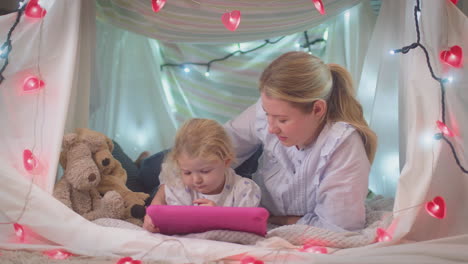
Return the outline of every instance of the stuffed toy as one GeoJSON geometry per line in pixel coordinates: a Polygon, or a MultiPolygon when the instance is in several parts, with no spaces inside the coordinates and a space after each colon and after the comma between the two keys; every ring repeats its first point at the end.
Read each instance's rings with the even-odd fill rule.
{"type": "Polygon", "coordinates": [[[78,141],[78,136],[74,133],[64,135],[61,156],[62,166],[64,170],[63,176],[54,187],[53,196],[70,208],[90,221],[100,218],[114,218],[121,219],[124,215],[125,210],[124,201],[120,194],[115,191],[108,192],[102,197],[97,188],[101,180],[101,176],[99,170],[92,157],[92,153],[89,147],[90,142],[82,142],[78,141]]]}
{"type": "Polygon", "coordinates": [[[149,196],[148,194],[141,192],[134,192],[127,188],[126,184],[127,178],[127,173],[118,160],[113,157],[112,153],[114,146],[112,140],[103,134],[102,133],[85,128],[77,128],[76,132],[80,141],[88,142],[93,138],[100,138],[101,145],[100,143],[92,152],[93,159],[97,166],[101,175],[101,181],[97,188],[102,195],[104,195],[110,191],[116,191],[123,197],[126,209],[125,220],[134,224],[141,226],[143,223],[142,219],[145,213],[145,201],[149,196]]]}

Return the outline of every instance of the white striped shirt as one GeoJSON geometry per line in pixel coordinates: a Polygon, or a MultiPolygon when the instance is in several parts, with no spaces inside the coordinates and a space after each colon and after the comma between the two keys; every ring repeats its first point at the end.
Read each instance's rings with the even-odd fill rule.
{"type": "Polygon", "coordinates": [[[364,228],[365,222],[365,200],[368,190],[368,177],[370,169],[370,164],[365,151],[363,142],[358,132],[349,124],[342,122],[325,125],[315,142],[303,149],[282,146],[276,135],[268,133],[268,125],[265,113],[259,100],[236,118],[228,122],[224,126],[232,138],[237,155],[238,165],[252,155],[259,145],[263,145],[263,152],[260,158],[257,172],[253,174],[253,180],[260,186],[262,193],[261,205],[270,211],[271,215],[280,216],[290,215],[303,216],[297,224],[305,224],[337,231],[352,231],[364,228]]]}

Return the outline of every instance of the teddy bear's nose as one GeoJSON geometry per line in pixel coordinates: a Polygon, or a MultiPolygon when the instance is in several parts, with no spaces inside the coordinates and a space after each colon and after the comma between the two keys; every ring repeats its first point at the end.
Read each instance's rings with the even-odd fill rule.
{"type": "Polygon", "coordinates": [[[110,163],[110,162],[109,158],[105,158],[102,162],[103,167],[104,166],[108,166],[110,163]]]}
{"type": "Polygon", "coordinates": [[[89,182],[92,182],[96,180],[96,175],[93,173],[91,173],[88,177],[89,182]]]}

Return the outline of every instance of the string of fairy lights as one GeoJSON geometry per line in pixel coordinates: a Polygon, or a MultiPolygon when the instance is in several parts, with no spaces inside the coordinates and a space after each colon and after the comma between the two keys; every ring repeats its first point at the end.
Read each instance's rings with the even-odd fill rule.
{"type": "MultiPolygon", "coordinates": [[[[212,64],[218,62],[226,60],[233,56],[238,55],[242,55],[250,53],[258,50],[268,45],[272,45],[277,43],[284,39],[284,36],[272,41],[268,39],[261,44],[257,46],[247,50],[242,50],[239,42],[237,45],[238,49],[220,58],[216,58],[211,60],[207,62],[193,62],[173,63],[169,63],[161,64],[160,67],[161,71],[163,71],[165,67],[174,67],[182,69],[186,72],[190,72],[189,65],[202,66],[206,66],[205,76],[209,78],[212,64]]],[[[310,54],[312,53],[311,46],[321,43],[326,43],[326,39],[322,37],[315,39],[312,41],[309,40],[308,30],[303,32],[305,42],[303,44],[297,43],[296,47],[304,49],[307,49],[310,54]]]]}
{"type": "MultiPolygon", "coordinates": [[[[431,77],[440,84],[441,104],[441,121],[436,121],[436,124],[440,131],[441,132],[434,135],[434,139],[438,140],[443,139],[449,146],[457,165],[463,173],[468,173],[468,170],[462,165],[457,153],[452,143],[448,137],[453,137],[454,133],[448,127],[446,124],[446,89],[445,85],[453,81],[453,77],[441,78],[435,74],[427,49],[421,42],[421,36],[419,22],[419,18],[421,14],[421,9],[420,0],[417,0],[414,9],[414,19],[417,38],[415,42],[401,48],[392,50],[389,52],[392,54],[400,53],[405,54],[414,49],[419,48],[423,51],[431,77]]],[[[440,54],[440,58],[442,62],[452,67],[461,68],[462,50],[459,46],[456,45],[451,47],[448,51],[442,51],[440,54]]]]}
{"type": "Polygon", "coordinates": [[[13,25],[9,30],[7,34],[7,37],[5,41],[0,47],[0,59],[4,60],[2,67],[0,69],[0,86],[5,78],[3,75],[9,63],[9,56],[12,49],[11,37],[13,32],[16,28],[20,21],[24,11],[25,7],[26,6],[22,3],[21,2],[19,9],[16,11],[17,15],[15,21],[13,25]]]}
{"type": "MultiPolygon", "coordinates": [[[[421,48],[424,52],[430,73],[432,78],[440,84],[441,92],[441,101],[442,107],[441,111],[442,121],[436,122],[441,132],[434,135],[437,140],[443,139],[449,145],[457,163],[457,164],[464,173],[468,172],[461,164],[457,154],[453,146],[448,137],[453,136],[453,134],[445,124],[446,120],[446,107],[445,84],[452,80],[449,78],[441,78],[436,75],[432,67],[428,52],[424,45],[420,41],[420,32],[418,19],[421,12],[419,0],[418,0],[414,9],[415,22],[417,37],[417,41],[407,46],[392,51],[393,54],[400,53],[407,54],[411,49],[421,48]]],[[[35,18],[43,18],[47,12],[40,7],[38,0],[29,0],[26,5],[26,0],[22,2],[17,10],[17,16],[15,21],[8,32],[6,40],[0,47],[0,58],[4,60],[2,67],[0,69],[0,86],[5,79],[4,73],[9,63],[9,56],[13,49],[11,37],[15,29],[20,22],[23,14],[35,18]]],[[[248,50],[241,50],[239,44],[239,49],[220,58],[213,59],[205,63],[187,62],[178,64],[174,63],[170,63],[161,65],[161,71],[166,67],[186,67],[187,65],[206,66],[206,75],[208,76],[213,63],[226,60],[237,54],[244,54],[255,51],[269,45],[277,43],[285,37],[281,37],[275,40],[265,40],[263,44],[248,50]]],[[[446,214],[445,200],[441,197],[437,195],[433,200],[416,206],[424,205],[428,214],[436,218],[443,219],[446,214]]],[[[38,91],[46,85],[40,78],[36,78],[32,82],[30,78],[24,84],[23,91],[38,91]]],[[[46,255],[54,259],[65,259],[74,255],[65,250],[59,249],[55,249],[42,252],[46,255]]],[[[304,31],[304,43],[298,46],[311,52],[311,46],[319,43],[326,42],[326,38],[318,38],[312,41],[309,41],[308,31],[304,31]]],[[[33,153],[24,151],[23,156],[24,167],[29,171],[33,170],[36,165],[36,161],[33,153]]],[[[19,223],[19,218],[13,223],[0,223],[3,224],[12,224],[19,242],[24,243],[25,239],[25,234],[24,229],[19,223]]],[[[303,246],[299,251],[305,252],[322,253],[327,253],[326,248],[309,244],[303,246]]],[[[383,229],[379,228],[376,232],[376,242],[391,240],[391,235],[383,229]]],[[[162,244],[171,241],[175,241],[181,244],[185,255],[189,261],[191,261],[188,253],[182,243],[176,239],[167,239],[156,245],[143,255],[142,259],[153,250],[162,244]]],[[[165,4],[166,0],[152,0],[153,12],[159,12],[165,4]]],[[[142,262],[129,257],[123,257],[116,262],[116,264],[137,264],[142,262]]],[[[246,255],[240,262],[244,264],[250,263],[261,264],[262,260],[246,255]]],[[[321,1],[313,0],[314,5],[321,14],[325,14],[321,1]]],[[[448,54],[446,50],[442,58],[453,58],[452,54],[448,54]]],[[[26,204],[21,214],[22,215],[26,209],[26,204]]],[[[402,209],[403,210],[414,208],[413,207],[402,209]]],[[[28,196],[25,200],[29,200],[28,196]]]]}

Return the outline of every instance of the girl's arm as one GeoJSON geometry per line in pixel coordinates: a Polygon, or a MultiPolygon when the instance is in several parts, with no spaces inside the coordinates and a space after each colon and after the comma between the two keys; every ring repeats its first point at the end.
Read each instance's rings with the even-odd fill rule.
{"type": "MultiPolygon", "coordinates": [[[[161,184],[151,203],[151,205],[165,205],[167,204],[165,200],[165,188],[164,184],[161,184]]],[[[160,231],[158,227],[154,226],[150,216],[146,214],[144,218],[143,228],[144,228],[149,231],[155,233],[159,233],[160,231]]]]}
{"type": "Polygon", "coordinates": [[[158,190],[153,199],[151,203],[151,205],[167,205],[165,197],[166,197],[165,192],[165,185],[163,184],[161,184],[158,189],[158,190]]]}

